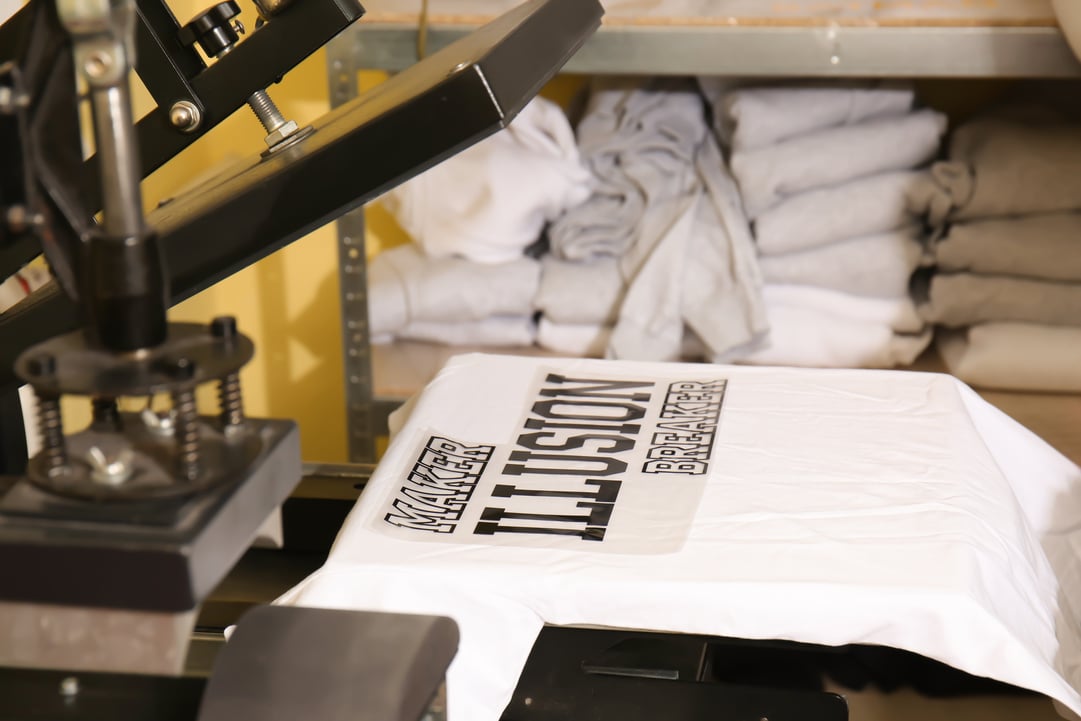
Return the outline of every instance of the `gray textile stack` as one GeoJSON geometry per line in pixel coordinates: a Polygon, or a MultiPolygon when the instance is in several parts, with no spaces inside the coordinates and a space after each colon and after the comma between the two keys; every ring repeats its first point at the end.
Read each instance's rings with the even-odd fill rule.
{"type": "Polygon", "coordinates": [[[545,261],[536,307],[541,313],[538,343],[556,351],[641,360],[676,360],[687,355],[687,344],[697,345],[702,354],[712,359],[728,358],[758,346],[767,330],[751,236],[736,187],[707,124],[701,96],[689,81],[602,81],[595,86],[577,133],[580,153],[595,178],[593,196],[550,226],[551,258],[545,261]]]}
{"type": "Polygon", "coordinates": [[[939,334],[938,347],[951,373],[972,384],[985,387],[1053,391],[1081,391],[1081,125],[1056,121],[992,117],[976,120],[958,129],[951,144],[949,160],[935,165],[933,173],[952,198],[951,224],[935,247],[937,273],[931,278],[922,310],[924,316],[948,329],[939,334]]]}
{"type": "Polygon", "coordinates": [[[742,360],[765,364],[838,367],[888,367],[912,362],[930,341],[931,332],[917,312],[908,288],[914,271],[928,262],[925,227],[948,211],[948,200],[925,166],[938,156],[946,118],[935,111],[913,109],[914,95],[910,87],[890,84],[787,84],[739,87],[712,79],[699,80],[712,105],[717,133],[731,149],[730,163],[753,227],[771,330],[769,345],[742,360]]]}
{"type": "Polygon", "coordinates": [[[476,263],[463,258],[429,258],[414,242],[386,250],[372,260],[368,272],[370,332],[374,343],[386,343],[398,338],[450,345],[527,346],[534,342],[535,326],[532,316],[533,297],[539,284],[540,262],[524,256],[509,262],[494,264],[476,263]]]}

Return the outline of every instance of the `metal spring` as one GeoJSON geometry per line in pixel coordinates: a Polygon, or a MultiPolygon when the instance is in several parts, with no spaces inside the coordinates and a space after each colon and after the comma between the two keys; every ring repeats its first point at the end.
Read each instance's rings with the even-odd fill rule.
{"type": "Polygon", "coordinates": [[[180,476],[188,480],[195,480],[199,473],[199,436],[198,419],[195,393],[193,389],[174,392],[172,397],[174,409],[176,413],[175,437],[177,442],[178,456],[178,471],[180,476]]]}
{"type": "Polygon", "coordinates": [[[240,383],[239,374],[231,373],[222,378],[219,387],[219,395],[222,423],[227,427],[241,425],[244,421],[243,402],[240,383]]]}
{"type": "Polygon", "coordinates": [[[61,409],[59,396],[47,395],[37,392],[39,428],[42,436],[46,471],[50,472],[63,467],[67,464],[67,455],[62,423],[61,409]]]}

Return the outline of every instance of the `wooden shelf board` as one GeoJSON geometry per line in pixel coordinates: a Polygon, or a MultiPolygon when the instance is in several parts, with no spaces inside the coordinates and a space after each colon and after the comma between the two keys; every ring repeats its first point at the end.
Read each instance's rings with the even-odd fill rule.
{"type": "MultiPolygon", "coordinates": [[[[833,24],[845,26],[932,27],[1044,27],[1057,25],[1049,0],[866,0],[607,0],[604,24],[610,26],[667,27],[680,26],[725,27],[739,26],[814,27],[833,24]]],[[[455,26],[479,26],[518,4],[522,0],[435,0],[430,6],[428,21],[430,25],[455,26]]],[[[365,22],[369,24],[417,24],[420,19],[420,0],[371,0],[365,22]]]]}

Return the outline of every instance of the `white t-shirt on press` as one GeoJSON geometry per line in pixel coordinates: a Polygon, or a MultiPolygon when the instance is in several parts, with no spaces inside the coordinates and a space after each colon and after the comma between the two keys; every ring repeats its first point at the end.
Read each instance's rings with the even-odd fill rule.
{"type": "Polygon", "coordinates": [[[473,355],[456,356],[412,403],[382,462],[344,525],[325,566],[278,602],[291,604],[451,616],[461,627],[460,650],[447,675],[450,721],[498,721],[542,625],[586,625],[826,644],[880,644],[916,652],[971,673],[1036,690],[1081,713],[1081,645],[1076,609],[1081,597],[1081,469],[950,376],[909,372],[781,369],[473,355]]]}

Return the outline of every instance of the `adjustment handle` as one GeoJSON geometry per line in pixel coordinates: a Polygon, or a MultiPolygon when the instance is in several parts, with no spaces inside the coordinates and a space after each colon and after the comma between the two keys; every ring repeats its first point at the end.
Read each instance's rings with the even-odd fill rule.
{"type": "Polygon", "coordinates": [[[232,22],[233,18],[240,14],[240,9],[235,0],[225,0],[204,11],[182,27],[178,32],[178,40],[186,47],[193,47],[197,42],[208,57],[216,57],[230,49],[239,39],[239,35],[232,22]]]}

